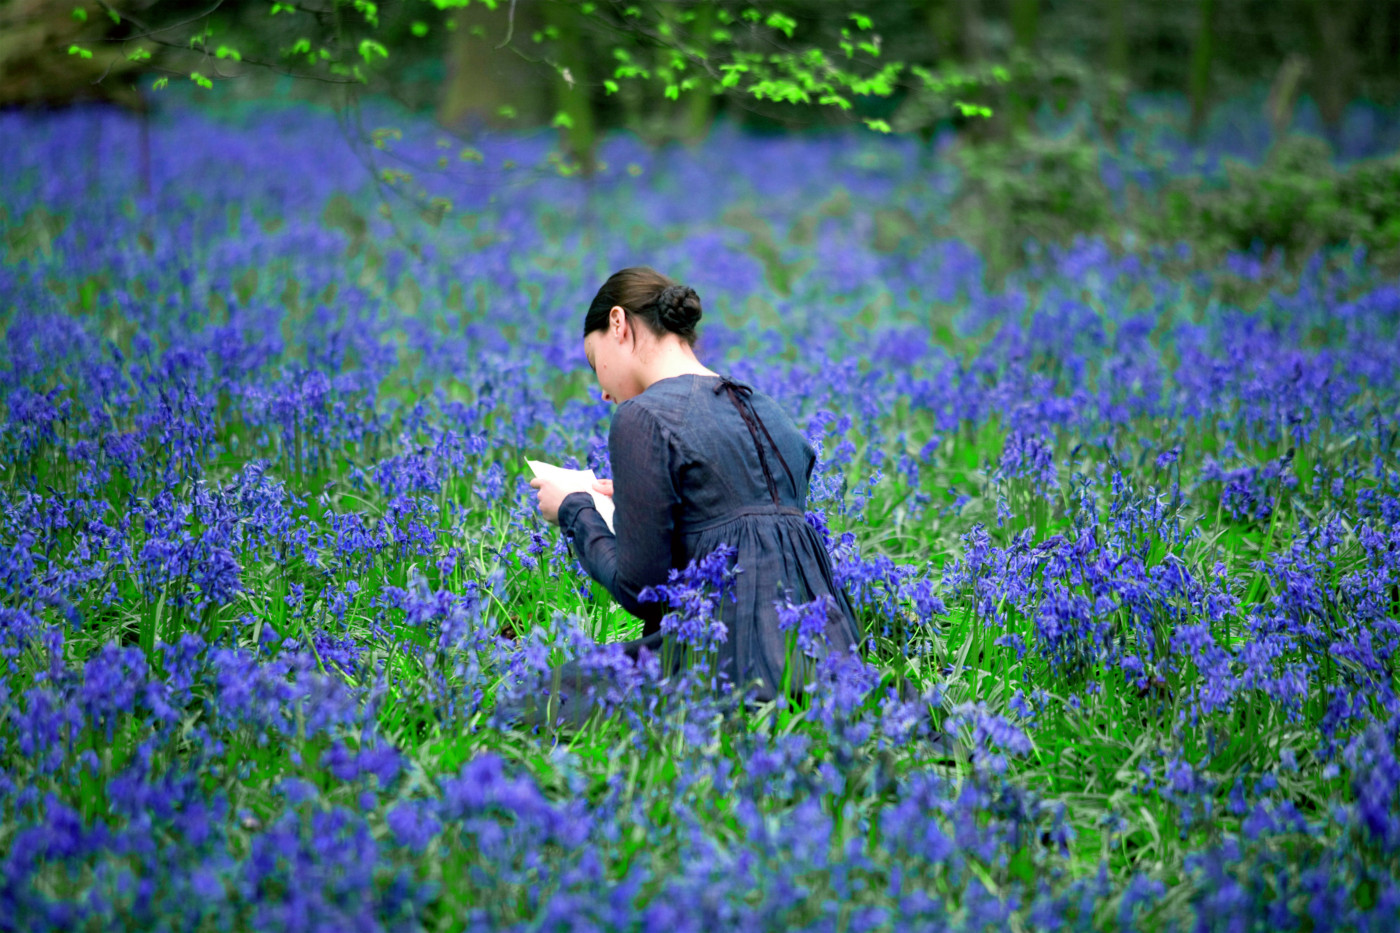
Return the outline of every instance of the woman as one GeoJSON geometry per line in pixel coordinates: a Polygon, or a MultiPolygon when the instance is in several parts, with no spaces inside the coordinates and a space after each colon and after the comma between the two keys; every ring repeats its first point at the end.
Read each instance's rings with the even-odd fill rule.
{"type": "Polygon", "coordinates": [[[781,687],[789,635],[779,629],[776,601],[786,596],[794,605],[828,597],[824,649],[845,654],[861,640],[850,597],[836,584],[822,536],[805,520],[804,506],[816,454],[790,419],[770,397],[712,371],[692,351],[702,310],[696,292],[647,267],[630,267],[614,273],[595,295],[584,322],[584,351],[606,399],[618,405],[610,426],[609,451],[614,481],[600,481],[595,489],[614,498],[614,536],[585,491],[569,490],[543,479],[533,480],[542,517],[562,527],[583,567],[629,612],[643,620],[643,637],[624,646],[634,661],[643,646],[659,654],[666,603],[638,601],[646,586],[666,583],[668,572],[725,544],[737,549],[736,603],[723,599],[721,614],[728,636],[719,649],[720,666],[735,684],[757,684],[756,698],[771,699],[781,687]]]}

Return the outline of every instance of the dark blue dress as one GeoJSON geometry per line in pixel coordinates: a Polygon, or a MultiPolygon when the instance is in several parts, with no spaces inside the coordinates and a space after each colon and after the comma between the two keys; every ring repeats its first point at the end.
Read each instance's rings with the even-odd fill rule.
{"type": "Polygon", "coordinates": [[[771,397],[722,376],[689,374],[657,380],[641,394],[618,405],[610,427],[609,452],[614,479],[614,537],[586,493],[572,493],[562,500],[558,519],[583,567],[629,612],[643,620],[643,637],[624,646],[634,659],[643,646],[656,653],[662,639],[659,622],[668,609],[664,603],[637,601],[645,586],[666,583],[669,569],[681,568],[724,543],[737,549],[736,603],[723,599],[721,613],[729,636],[718,654],[721,666],[736,685],[758,681],[755,698],[770,700],[781,686],[789,635],[779,630],[775,601],[786,594],[793,604],[831,595],[825,628],[826,650],[846,654],[860,641],[859,626],[848,594],[836,584],[823,536],[805,519],[805,503],[816,454],[790,418],[771,397]]]}

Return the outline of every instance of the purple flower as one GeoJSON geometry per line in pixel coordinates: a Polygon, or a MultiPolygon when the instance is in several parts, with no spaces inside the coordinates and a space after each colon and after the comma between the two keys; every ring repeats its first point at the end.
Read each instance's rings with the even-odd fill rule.
{"type": "Polygon", "coordinates": [[[691,560],[686,568],[669,570],[667,584],[644,587],[638,595],[639,602],[666,602],[672,611],[663,616],[661,630],[675,635],[677,642],[706,652],[728,640],[728,627],[722,615],[722,605],[726,595],[732,604],[736,598],[733,586],[735,576],[744,571],[733,562],[738,549],[721,543],[709,553],[691,560]]]}
{"type": "Polygon", "coordinates": [[[825,654],[825,647],[829,645],[827,629],[834,614],[840,613],[834,599],[828,594],[824,594],[809,602],[795,605],[787,598],[774,602],[778,618],[778,629],[783,632],[794,631],[797,647],[809,658],[817,659],[825,654]]]}
{"type": "Polygon", "coordinates": [[[443,826],[432,805],[421,801],[408,800],[395,805],[386,813],[386,821],[396,840],[399,844],[417,851],[423,851],[435,836],[441,832],[443,826]]]}

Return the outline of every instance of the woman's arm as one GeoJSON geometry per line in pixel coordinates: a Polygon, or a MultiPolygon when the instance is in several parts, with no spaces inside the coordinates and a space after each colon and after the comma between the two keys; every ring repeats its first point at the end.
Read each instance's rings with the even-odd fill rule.
{"type": "Polygon", "coordinates": [[[573,493],[565,497],[559,507],[559,525],[571,538],[575,554],[593,579],[601,583],[628,612],[644,620],[644,635],[656,630],[667,609],[665,603],[639,602],[637,596],[645,586],[665,583],[671,566],[676,513],[681,501],[674,479],[677,453],[665,430],[653,414],[640,404],[624,403],[618,406],[609,431],[609,452],[615,483],[614,494],[616,535],[609,531],[587,493],[573,493]]]}

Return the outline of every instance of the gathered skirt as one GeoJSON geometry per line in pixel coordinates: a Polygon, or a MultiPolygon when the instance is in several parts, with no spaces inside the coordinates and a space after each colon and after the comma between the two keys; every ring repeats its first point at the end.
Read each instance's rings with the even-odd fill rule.
{"type": "MultiPolygon", "coordinates": [[[[800,695],[820,658],[831,653],[846,655],[861,648],[861,636],[855,611],[845,590],[837,585],[822,537],[797,509],[765,506],[739,510],[724,520],[687,533],[688,551],[702,557],[724,544],[734,548],[732,586],[719,602],[719,614],[727,637],[715,647],[719,671],[731,686],[744,687],[748,701],[761,703],[775,699],[786,681],[789,695],[800,695]],[[824,627],[809,655],[796,646],[795,632],[780,629],[779,608],[785,600],[795,606],[826,597],[824,627]]],[[[560,666],[552,680],[559,682],[560,698],[554,705],[557,723],[579,725],[585,722],[614,684],[611,672],[571,661],[560,666]]],[[[679,672],[687,653],[663,624],[663,630],[621,643],[623,653],[634,663],[647,651],[659,660],[663,678],[679,672]]],[[[536,697],[505,713],[506,717],[542,723],[547,697],[536,697]]]]}

